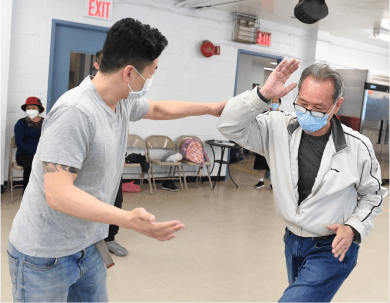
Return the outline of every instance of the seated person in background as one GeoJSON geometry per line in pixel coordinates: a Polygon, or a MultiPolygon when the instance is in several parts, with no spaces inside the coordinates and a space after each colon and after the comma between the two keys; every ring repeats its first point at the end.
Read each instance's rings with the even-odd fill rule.
{"type": "MultiPolygon", "coordinates": [[[[260,174],[260,177],[258,183],[253,186],[256,188],[262,188],[264,185],[264,179],[267,171],[269,172],[270,170],[265,158],[261,155],[259,154],[255,154],[255,160],[253,169],[255,170],[259,170],[260,174]]],[[[272,102],[270,110],[276,111],[280,111],[279,110],[281,103],[281,99],[279,98],[276,98],[272,99],[272,102]]],[[[272,184],[270,184],[270,188],[272,189],[272,184]]],[[[270,179],[270,174],[269,177],[270,179]]]]}
{"type": "Polygon", "coordinates": [[[14,128],[15,140],[17,146],[16,159],[17,164],[24,168],[23,177],[23,194],[28,183],[30,175],[33,158],[35,154],[41,133],[42,124],[44,119],[38,115],[45,110],[39,98],[33,97],[29,97],[24,105],[20,108],[27,113],[27,117],[19,119],[14,128]]]}

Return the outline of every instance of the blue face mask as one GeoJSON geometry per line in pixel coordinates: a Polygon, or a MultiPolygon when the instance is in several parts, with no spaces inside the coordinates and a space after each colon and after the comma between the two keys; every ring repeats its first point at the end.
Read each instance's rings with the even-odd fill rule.
{"type": "Polygon", "coordinates": [[[272,110],[274,111],[278,110],[279,106],[279,103],[272,103],[271,106],[272,110]]]}
{"type": "Polygon", "coordinates": [[[317,118],[313,116],[308,112],[304,113],[296,111],[296,116],[297,114],[298,121],[303,130],[309,133],[312,133],[317,131],[324,127],[327,123],[329,116],[333,111],[334,108],[336,104],[332,107],[332,111],[328,114],[327,114],[322,118],[317,118]]]}

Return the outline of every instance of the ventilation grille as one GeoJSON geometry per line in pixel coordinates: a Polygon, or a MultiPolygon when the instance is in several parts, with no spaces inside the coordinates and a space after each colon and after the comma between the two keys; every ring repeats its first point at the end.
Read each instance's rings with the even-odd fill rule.
{"type": "Polygon", "coordinates": [[[389,76],[390,75],[381,73],[383,74],[377,72],[369,71],[368,80],[367,82],[372,83],[384,85],[389,86],[390,80],[389,76]]]}
{"type": "Polygon", "coordinates": [[[259,29],[259,21],[257,17],[243,14],[236,13],[232,15],[234,24],[233,29],[233,41],[251,44],[256,44],[257,36],[257,32],[259,29]]]}

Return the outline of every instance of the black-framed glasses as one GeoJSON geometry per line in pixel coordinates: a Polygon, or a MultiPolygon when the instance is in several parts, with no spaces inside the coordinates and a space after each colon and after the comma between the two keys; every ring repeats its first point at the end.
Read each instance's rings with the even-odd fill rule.
{"type": "Polygon", "coordinates": [[[298,112],[304,113],[309,112],[313,117],[318,118],[322,118],[328,113],[326,112],[322,112],[313,110],[309,110],[301,105],[296,104],[297,96],[293,103],[295,110],[298,112]]]}

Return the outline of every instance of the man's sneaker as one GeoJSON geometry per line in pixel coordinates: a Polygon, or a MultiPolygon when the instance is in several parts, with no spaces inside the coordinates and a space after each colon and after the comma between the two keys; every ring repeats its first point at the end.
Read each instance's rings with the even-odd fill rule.
{"type": "Polygon", "coordinates": [[[126,256],[128,253],[127,249],[118,244],[115,240],[107,242],[106,243],[109,251],[115,255],[118,256],[123,257],[121,256],[126,256]]]}
{"type": "Polygon", "coordinates": [[[254,187],[260,189],[258,188],[262,188],[264,186],[264,182],[263,181],[259,181],[254,187]]]}
{"type": "Polygon", "coordinates": [[[174,191],[178,191],[178,188],[177,188],[172,180],[168,180],[170,181],[164,181],[162,185],[162,189],[167,190],[174,191]]]}

